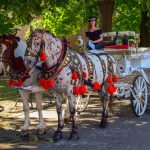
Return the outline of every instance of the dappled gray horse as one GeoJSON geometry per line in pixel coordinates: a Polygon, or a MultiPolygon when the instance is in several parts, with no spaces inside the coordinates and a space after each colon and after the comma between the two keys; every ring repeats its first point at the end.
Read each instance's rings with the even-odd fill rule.
{"type": "Polygon", "coordinates": [[[115,92],[116,88],[113,83],[116,82],[117,79],[115,75],[116,70],[116,66],[112,57],[101,51],[88,51],[87,53],[83,54],[76,53],[73,49],[65,45],[61,40],[50,33],[46,31],[38,29],[32,32],[28,41],[28,53],[26,57],[25,56],[26,61],[31,62],[30,68],[39,58],[43,63],[41,69],[42,74],[41,74],[39,82],[42,87],[48,90],[52,90],[55,97],[57,103],[58,123],[58,127],[54,135],[54,140],[56,141],[62,138],[63,119],[62,118],[62,98],[61,94],[64,93],[68,98],[69,108],[72,121],[72,130],[69,139],[71,140],[75,140],[79,138],[78,136],[76,120],[75,115],[76,96],[80,94],[85,94],[88,90],[88,89],[97,91],[102,100],[103,108],[101,123],[101,127],[106,128],[107,124],[109,97],[115,92]]]}

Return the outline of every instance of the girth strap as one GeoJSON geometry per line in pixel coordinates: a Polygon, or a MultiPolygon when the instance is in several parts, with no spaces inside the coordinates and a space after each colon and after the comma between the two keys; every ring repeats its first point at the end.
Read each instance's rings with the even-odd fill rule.
{"type": "Polygon", "coordinates": [[[90,80],[93,80],[94,74],[95,66],[92,60],[85,54],[81,54],[81,55],[85,60],[87,65],[89,77],[90,80]]]}

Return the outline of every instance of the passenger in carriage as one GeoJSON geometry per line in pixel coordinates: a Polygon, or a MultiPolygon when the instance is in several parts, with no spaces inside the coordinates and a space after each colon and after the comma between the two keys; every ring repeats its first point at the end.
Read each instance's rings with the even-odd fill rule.
{"type": "Polygon", "coordinates": [[[118,32],[117,30],[116,35],[112,41],[104,41],[103,38],[102,30],[101,28],[97,28],[96,25],[96,18],[94,17],[89,17],[89,23],[87,32],[85,32],[86,34],[87,39],[88,37],[88,45],[87,43],[88,49],[92,50],[90,49],[96,49],[101,50],[105,47],[104,46],[112,45],[116,45],[117,44],[118,32]]]}
{"type": "Polygon", "coordinates": [[[85,32],[86,34],[87,39],[88,37],[88,47],[91,51],[91,49],[96,49],[100,50],[100,49],[104,48],[103,37],[102,33],[102,29],[101,28],[97,28],[96,23],[96,17],[89,17],[89,20],[88,18],[89,23],[87,32],[85,32]]]}

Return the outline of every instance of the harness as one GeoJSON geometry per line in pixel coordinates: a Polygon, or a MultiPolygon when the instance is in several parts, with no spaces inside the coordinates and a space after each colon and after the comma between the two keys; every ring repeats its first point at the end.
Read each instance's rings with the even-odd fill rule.
{"type": "MultiPolygon", "coordinates": [[[[0,61],[3,62],[8,62],[9,66],[10,66],[9,71],[9,75],[10,73],[11,80],[19,80],[17,81],[21,80],[22,82],[26,81],[24,80],[30,77],[29,74],[28,76],[29,70],[28,69],[24,70],[24,68],[22,68],[18,70],[17,70],[12,67],[13,65],[11,64],[15,63],[10,59],[12,58],[6,59],[5,59],[3,55],[4,55],[4,54],[0,57],[0,61]]],[[[15,46],[14,47],[13,42],[11,42],[11,45],[6,48],[9,49],[10,47],[10,50],[14,50],[17,46],[15,46]]]]}
{"type": "Polygon", "coordinates": [[[84,53],[80,55],[85,59],[87,65],[89,77],[89,80],[93,80],[94,73],[95,67],[92,60],[84,53]]]}

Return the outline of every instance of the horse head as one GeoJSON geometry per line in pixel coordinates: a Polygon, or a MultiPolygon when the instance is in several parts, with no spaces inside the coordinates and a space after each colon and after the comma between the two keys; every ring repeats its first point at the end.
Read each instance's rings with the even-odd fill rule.
{"type": "Polygon", "coordinates": [[[47,31],[39,29],[37,29],[32,32],[29,38],[27,43],[28,47],[26,58],[26,60],[30,61],[31,64],[36,63],[39,61],[45,62],[49,68],[53,66],[57,63],[58,59],[61,54],[62,48],[63,47],[62,44],[61,40],[55,37],[54,35],[47,31]]]}
{"type": "Polygon", "coordinates": [[[19,49],[26,49],[26,43],[21,40],[20,39],[20,38],[14,35],[9,34],[5,34],[0,36],[0,42],[2,49],[0,55],[1,62],[0,69],[0,74],[3,74],[4,70],[7,70],[7,66],[10,65],[14,68],[12,69],[18,70],[22,68],[23,70],[24,68],[24,62],[23,62],[25,50],[24,51],[24,52],[19,49]]]}
{"type": "Polygon", "coordinates": [[[16,46],[16,44],[14,40],[14,36],[12,35],[4,34],[0,36],[0,45],[1,49],[0,50],[0,61],[1,59],[0,66],[0,75],[3,75],[7,73],[5,72],[7,68],[9,60],[12,55],[13,51],[12,52],[12,47],[10,46],[14,46],[14,42],[16,46]]]}

